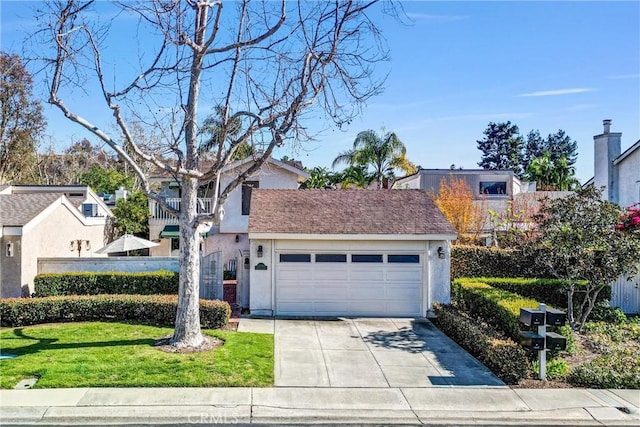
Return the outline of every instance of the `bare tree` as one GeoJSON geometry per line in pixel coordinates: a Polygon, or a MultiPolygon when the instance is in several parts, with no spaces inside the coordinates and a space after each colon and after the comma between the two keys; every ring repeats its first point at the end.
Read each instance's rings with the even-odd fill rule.
{"type": "Polygon", "coordinates": [[[139,24],[129,39],[135,41],[137,33],[156,34],[155,45],[145,41],[140,52],[140,67],[133,71],[120,61],[108,65],[101,44],[109,35],[109,27],[95,21],[108,13],[91,13],[91,7],[107,8],[114,4],[58,0],[48,5],[49,22],[39,34],[52,43],[53,52],[48,58],[49,102],[59,108],[67,118],[91,132],[109,145],[136,173],[149,197],[179,219],[181,248],[179,298],[172,345],[195,347],[203,342],[199,321],[199,235],[221,219],[221,206],[232,190],[258,169],[276,147],[309,139],[302,119],[314,111],[321,111],[337,126],[347,123],[358,113],[362,102],[380,92],[382,80],[374,78],[373,66],[387,56],[377,28],[368,14],[376,0],[363,3],[342,0],[292,3],[269,1],[226,2],[213,0],[149,0],[120,3],[112,25],[121,17],[137,16],[139,24]],[[96,118],[86,117],[69,103],[69,89],[87,87],[87,78],[99,83],[101,97],[113,116],[119,135],[112,135],[96,126],[96,118]],[[170,208],[153,190],[143,168],[143,162],[176,175],[182,186],[181,211],[170,208]],[[198,115],[200,105],[210,105],[208,113],[219,114],[216,143],[208,147],[214,165],[203,170],[198,115]],[[220,171],[233,157],[236,150],[246,144],[256,147],[254,159],[226,188],[219,188],[220,171]],[[143,151],[133,133],[126,117],[132,117],[160,138],[167,150],[163,155],[143,151]],[[197,213],[197,188],[210,181],[217,188],[211,213],[197,213]],[[131,80],[116,85],[128,76],[131,80]]]}

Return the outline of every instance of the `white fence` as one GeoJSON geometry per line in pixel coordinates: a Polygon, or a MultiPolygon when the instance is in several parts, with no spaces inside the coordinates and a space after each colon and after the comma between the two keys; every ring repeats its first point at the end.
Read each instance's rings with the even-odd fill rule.
{"type": "Polygon", "coordinates": [[[223,299],[223,276],[222,253],[221,251],[217,251],[201,258],[200,291],[200,298],[205,299],[223,299]]]}
{"type": "Polygon", "coordinates": [[[130,272],[142,272],[164,270],[179,272],[179,257],[109,257],[99,258],[95,258],[38,258],[38,274],[49,273],[80,272],[105,272],[109,271],[130,272]]]}
{"type": "Polygon", "coordinates": [[[619,307],[625,314],[640,314],[640,273],[632,277],[623,276],[611,284],[612,290],[611,307],[619,307]]]}
{"type": "MultiPolygon", "coordinates": [[[[149,200],[149,205],[151,217],[149,220],[151,223],[162,224],[177,224],[179,220],[162,209],[158,203],[153,200],[149,200]]],[[[198,198],[197,209],[198,213],[211,213],[212,200],[211,198],[198,198]]],[[[168,198],[164,201],[167,205],[179,211],[181,203],[181,198],[168,198]]]]}

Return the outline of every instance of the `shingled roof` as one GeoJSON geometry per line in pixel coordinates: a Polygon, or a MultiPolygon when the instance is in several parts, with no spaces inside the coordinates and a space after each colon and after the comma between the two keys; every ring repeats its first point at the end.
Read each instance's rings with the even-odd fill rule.
{"type": "Polygon", "coordinates": [[[21,226],[25,225],[62,196],[64,195],[60,193],[26,193],[22,194],[4,194],[0,195],[0,225],[9,226],[21,226]]]}
{"type": "Polygon", "coordinates": [[[455,230],[425,192],[420,190],[283,190],[256,189],[252,191],[249,233],[333,234],[406,235],[455,235],[455,230]]]}

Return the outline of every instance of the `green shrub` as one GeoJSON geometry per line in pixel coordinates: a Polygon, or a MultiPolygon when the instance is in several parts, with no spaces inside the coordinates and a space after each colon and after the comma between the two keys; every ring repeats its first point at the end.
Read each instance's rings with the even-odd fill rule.
{"type": "MultiPolygon", "coordinates": [[[[557,279],[515,278],[509,278],[483,277],[479,279],[493,287],[516,293],[522,296],[535,299],[541,302],[557,307],[566,309],[568,300],[567,291],[569,285],[562,281],[557,279]]],[[[573,298],[574,307],[578,309],[583,300],[584,294],[579,291],[580,287],[588,285],[586,281],[581,281],[576,284],[577,288],[573,298]]],[[[606,287],[598,294],[598,301],[605,304],[611,297],[611,287],[606,287]]]]}
{"type": "Polygon", "coordinates": [[[487,277],[546,277],[545,273],[538,270],[535,265],[533,257],[518,250],[503,249],[479,246],[474,246],[454,245],[451,250],[451,274],[452,278],[489,276],[487,277]]]}
{"type": "Polygon", "coordinates": [[[514,342],[503,337],[493,330],[451,306],[435,305],[434,309],[437,316],[436,323],[441,330],[483,363],[498,377],[507,384],[516,384],[519,380],[530,376],[528,356],[524,349],[514,342]]]}
{"type": "Polygon", "coordinates": [[[462,309],[483,320],[493,327],[503,332],[514,341],[519,341],[519,332],[522,328],[519,322],[520,308],[536,308],[540,305],[536,300],[522,297],[514,293],[492,287],[478,279],[455,279],[455,301],[462,309]]]}
{"type": "MultiPolygon", "coordinates": [[[[1,325],[8,327],[24,326],[44,323],[107,320],[130,321],[168,326],[174,326],[177,308],[178,297],[174,295],[94,295],[90,296],[58,296],[39,298],[0,299],[0,317],[1,325]]],[[[226,325],[231,313],[229,303],[215,300],[200,300],[200,319],[202,328],[220,328],[226,325]]]]}
{"type": "Polygon", "coordinates": [[[576,386],[596,388],[619,388],[640,389],[640,358],[635,351],[619,351],[598,357],[573,369],[568,378],[569,382],[576,386]]]}
{"type": "Polygon", "coordinates": [[[159,271],[157,272],[140,272],[136,273],[114,272],[82,272],[47,274],[40,274],[34,278],[34,296],[39,297],[62,295],[82,295],[115,294],[165,295],[178,294],[178,273],[167,271],[159,271]]]}
{"type": "MultiPolygon", "coordinates": [[[[549,380],[553,380],[562,381],[566,379],[569,374],[570,370],[568,365],[566,361],[561,359],[552,359],[547,361],[546,366],[546,378],[549,380]]],[[[536,377],[539,373],[539,362],[534,360],[533,366],[533,370],[536,377]]]]}
{"type": "Polygon", "coordinates": [[[594,307],[589,317],[589,321],[596,322],[601,322],[599,321],[610,323],[616,325],[624,325],[627,321],[627,317],[621,309],[617,307],[613,308],[606,302],[598,302],[594,307]]]}

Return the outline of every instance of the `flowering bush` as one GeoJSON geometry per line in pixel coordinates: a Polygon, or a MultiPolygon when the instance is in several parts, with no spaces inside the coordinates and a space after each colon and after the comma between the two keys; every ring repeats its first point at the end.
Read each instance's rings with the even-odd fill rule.
{"type": "Polygon", "coordinates": [[[625,231],[636,232],[640,233],[640,202],[626,208],[626,212],[620,217],[620,222],[616,228],[621,231],[625,231]]]}

